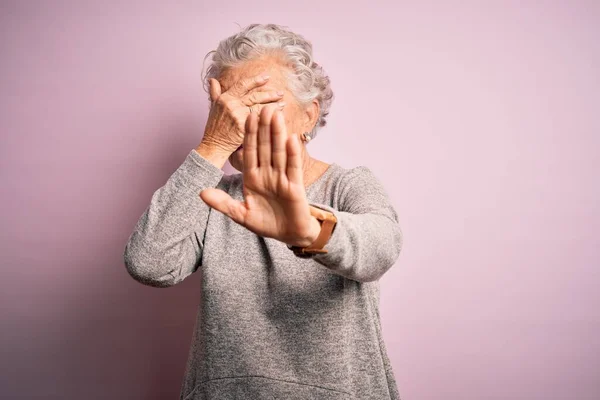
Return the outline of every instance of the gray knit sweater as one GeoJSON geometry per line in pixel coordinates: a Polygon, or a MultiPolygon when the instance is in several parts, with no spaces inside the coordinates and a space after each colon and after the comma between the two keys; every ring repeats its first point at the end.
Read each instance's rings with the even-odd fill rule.
{"type": "Polygon", "coordinates": [[[197,270],[202,271],[201,300],[180,399],[287,399],[400,399],[382,336],[379,314],[379,278],[396,262],[402,247],[402,235],[397,216],[382,185],[368,168],[363,166],[346,169],[334,163],[306,191],[308,202],[334,212],[338,221],[326,248],[329,252],[306,259],[296,256],[283,242],[257,235],[205,204],[198,195],[203,188],[216,187],[228,192],[233,198],[243,201],[242,174],[227,175],[192,149],[181,165],[155,193],[130,236],[124,252],[124,260],[128,271],[137,280],[148,285],[164,287],[178,283],[197,270]]]}

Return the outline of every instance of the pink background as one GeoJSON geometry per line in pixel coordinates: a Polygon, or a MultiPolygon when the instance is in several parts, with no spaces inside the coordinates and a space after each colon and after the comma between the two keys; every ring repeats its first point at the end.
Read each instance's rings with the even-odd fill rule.
{"type": "Polygon", "coordinates": [[[0,133],[2,315],[0,397],[8,399],[170,399],[178,396],[199,297],[199,273],[172,289],[145,288],[128,276],[121,257],[128,235],[152,196],[200,140],[207,115],[207,98],[200,81],[202,58],[222,39],[251,22],[287,24],[314,43],[316,60],[329,71],[336,96],[328,125],[309,146],[312,156],[347,167],[368,165],[384,183],[401,218],[406,243],[396,265],[381,279],[383,331],[403,399],[600,399],[600,183],[600,7],[598,2],[499,2],[253,1],[206,2],[180,1],[20,1],[0,2],[0,133]]]}

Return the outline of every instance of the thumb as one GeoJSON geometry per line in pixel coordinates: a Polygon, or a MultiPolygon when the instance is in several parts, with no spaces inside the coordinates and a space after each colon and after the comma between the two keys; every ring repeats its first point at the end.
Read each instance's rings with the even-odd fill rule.
{"type": "Polygon", "coordinates": [[[209,82],[210,84],[210,93],[211,101],[215,101],[220,97],[221,93],[221,87],[219,82],[217,79],[211,78],[209,82]]]}
{"type": "Polygon", "coordinates": [[[201,190],[200,194],[200,198],[209,206],[226,215],[232,219],[237,223],[244,226],[244,221],[246,216],[247,210],[244,203],[233,199],[228,193],[220,189],[212,188],[201,190]]]}

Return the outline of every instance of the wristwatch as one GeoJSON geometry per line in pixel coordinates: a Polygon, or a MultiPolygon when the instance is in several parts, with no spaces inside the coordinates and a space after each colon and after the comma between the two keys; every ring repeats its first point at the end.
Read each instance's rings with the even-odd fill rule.
{"type": "Polygon", "coordinates": [[[324,247],[329,240],[335,228],[337,221],[337,219],[333,213],[318,206],[310,205],[310,213],[321,223],[321,231],[317,238],[313,243],[306,247],[288,245],[288,248],[292,250],[297,257],[308,258],[318,254],[324,254],[328,252],[324,247]]]}

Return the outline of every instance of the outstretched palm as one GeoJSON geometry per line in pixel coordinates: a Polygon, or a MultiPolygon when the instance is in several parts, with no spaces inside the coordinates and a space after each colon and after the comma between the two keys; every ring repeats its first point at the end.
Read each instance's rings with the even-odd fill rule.
{"type": "Polygon", "coordinates": [[[211,207],[227,215],[235,221],[258,235],[273,238],[289,244],[305,246],[314,241],[315,223],[318,234],[319,224],[310,213],[310,206],[307,199],[303,179],[303,169],[301,155],[301,147],[298,137],[294,135],[288,136],[282,112],[274,107],[268,106],[261,110],[260,117],[255,113],[250,114],[246,122],[246,130],[243,147],[243,186],[244,202],[237,201],[224,191],[214,188],[205,189],[200,194],[202,199],[211,207]]]}

